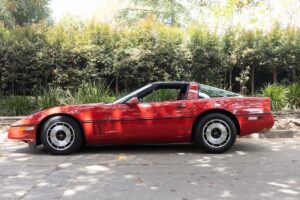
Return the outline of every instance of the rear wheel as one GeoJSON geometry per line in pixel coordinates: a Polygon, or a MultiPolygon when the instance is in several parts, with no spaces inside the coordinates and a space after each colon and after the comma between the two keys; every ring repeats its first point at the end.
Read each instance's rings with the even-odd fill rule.
{"type": "Polygon", "coordinates": [[[235,142],[237,133],[237,129],[233,121],[227,116],[223,114],[219,113],[212,113],[205,116],[197,123],[195,131],[195,143],[206,151],[213,153],[220,153],[224,152],[230,148],[235,142]]]}
{"type": "Polygon", "coordinates": [[[41,132],[41,139],[42,143],[46,149],[50,152],[54,154],[61,155],[72,153],[79,149],[81,145],[83,140],[81,128],[79,124],[76,121],[69,117],[63,116],[56,116],[47,120],[42,127],[41,132]]]}

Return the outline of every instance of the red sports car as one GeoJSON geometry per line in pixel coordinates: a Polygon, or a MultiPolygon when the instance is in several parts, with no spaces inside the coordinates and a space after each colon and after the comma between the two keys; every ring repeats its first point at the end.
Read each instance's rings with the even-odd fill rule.
{"type": "Polygon", "coordinates": [[[43,144],[48,151],[54,154],[66,154],[74,152],[84,144],[90,145],[121,144],[166,143],[181,143],[192,142],[209,152],[218,153],[226,151],[234,144],[237,135],[243,136],[269,129],[273,126],[274,122],[270,107],[270,99],[262,97],[244,97],[235,93],[194,82],[156,82],[147,85],[110,104],[97,103],[93,104],[65,106],[52,108],[35,113],[18,121],[10,126],[8,137],[12,139],[16,139],[28,142],[32,146],[43,144]]]}

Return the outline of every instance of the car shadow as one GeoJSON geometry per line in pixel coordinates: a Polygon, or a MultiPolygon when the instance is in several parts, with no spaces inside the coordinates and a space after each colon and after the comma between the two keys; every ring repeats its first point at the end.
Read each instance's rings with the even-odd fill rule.
{"type": "MultiPolygon", "coordinates": [[[[94,154],[98,153],[101,154],[120,154],[125,153],[132,154],[130,153],[139,154],[166,154],[182,152],[183,153],[205,153],[204,151],[196,147],[195,145],[191,144],[141,144],[139,145],[135,144],[133,145],[106,145],[88,146],[84,146],[79,149],[76,153],[70,154],[72,155],[87,154],[94,154]]],[[[23,146],[12,151],[13,153],[36,154],[47,154],[51,155],[42,145],[35,148],[28,148],[27,146],[23,146]]]]}
{"type": "Polygon", "coordinates": [[[143,144],[139,145],[118,145],[96,146],[86,146],[81,149],[80,153],[91,153],[95,152],[103,154],[117,153],[115,154],[125,153],[132,154],[130,153],[139,154],[161,154],[180,153],[178,152],[187,153],[205,153],[203,150],[192,144],[143,144]]]}
{"type": "MultiPolygon", "coordinates": [[[[113,145],[91,146],[83,146],[80,150],[75,153],[70,155],[91,154],[168,154],[179,153],[206,154],[210,154],[192,144],[188,143],[186,144],[154,144],[132,145],[113,145]]],[[[250,142],[248,143],[244,141],[243,143],[237,142],[232,148],[222,154],[229,154],[238,151],[248,152],[249,153],[257,151],[263,151],[267,148],[263,144],[250,142]]],[[[35,148],[29,148],[25,146],[25,147],[18,148],[12,152],[18,153],[33,154],[39,155],[37,154],[52,155],[42,146],[35,148]]]]}

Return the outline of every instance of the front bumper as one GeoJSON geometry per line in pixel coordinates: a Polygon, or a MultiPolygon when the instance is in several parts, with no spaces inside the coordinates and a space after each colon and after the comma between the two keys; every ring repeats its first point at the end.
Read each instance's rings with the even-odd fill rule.
{"type": "Polygon", "coordinates": [[[15,139],[25,141],[31,144],[36,144],[36,133],[37,125],[24,125],[22,126],[11,126],[8,131],[8,138],[11,139],[15,139]]]}

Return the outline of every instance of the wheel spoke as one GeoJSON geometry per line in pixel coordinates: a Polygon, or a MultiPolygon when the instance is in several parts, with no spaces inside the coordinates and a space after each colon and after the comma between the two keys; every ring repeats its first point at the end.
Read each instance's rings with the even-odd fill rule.
{"type": "Polygon", "coordinates": [[[203,133],[205,143],[214,148],[218,148],[222,147],[227,144],[227,143],[230,139],[231,134],[229,125],[224,121],[223,120],[215,119],[208,122],[204,125],[203,131],[202,135],[203,133]]]}
{"type": "Polygon", "coordinates": [[[49,145],[53,148],[57,150],[64,150],[70,147],[73,143],[75,139],[75,133],[72,127],[72,126],[67,123],[63,122],[58,122],[53,124],[48,128],[47,133],[47,141],[49,145]]]}

